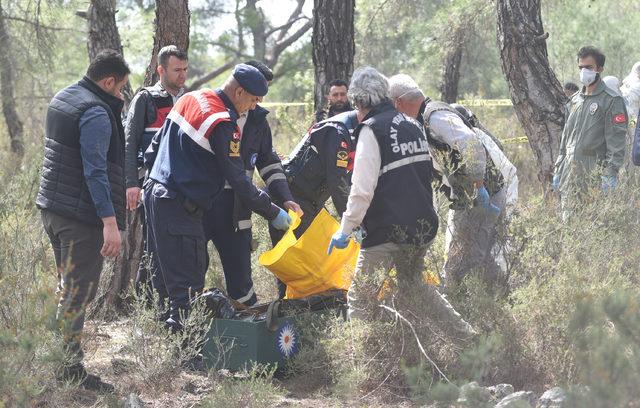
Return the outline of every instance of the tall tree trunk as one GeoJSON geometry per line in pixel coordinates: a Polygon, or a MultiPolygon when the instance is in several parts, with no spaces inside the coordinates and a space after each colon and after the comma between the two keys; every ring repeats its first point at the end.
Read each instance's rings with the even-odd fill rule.
{"type": "Polygon", "coordinates": [[[452,37],[447,43],[445,47],[445,52],[443,60],[443,67],[442,80],[440,88],[441,94],[441,100],[447,103],[453,103],[457,101],[460,75],[460,71],[463,52],[466,42],[465,27],[460,26],[456,28],[452,37]]]}
{"type": "Polygon", "coordinates": [[[2,109],[10,140],[11,151],[21,158],[24,154],[23,135],[23,124],[17,112],[14,94],[14,69],[13,65],[14,59],[12,55],[11,41],[5,19],[1,2],[0,4],[0,48],[3,52],[0,52],[0,96],[2,99],[2,109]]]}
{"type": "Polygon", "coordinates": [[[188,0],[156,0],[156,6],[154,42],[151,59],[146,72],[144,83],[145,87],[158,81],[158,76],[156,70],[158,64],[157,55],[161,48],[168,45],[174,45],[187,52],[189,45],[190,15],[188,0]]]}
{"type": "Polygon", "coordinates": [[[257,8],[256,3],[260,0],[247,0],[244,12],[245,14],[244,19],[252,32],[253,42],[253,48],[254,58],[260,61],[264,61],[267,51],[267,31],[265,23],[265,18],[262,10],[257,8]]]}
{"type": "MultiPolygon", "coordinates": [[[[124,235],[122,251],[114,261],[104,289],[96,302],[101,307],[107,306],[116,310],[123,308],[123,301],[137,273],[143,252],[143,245],[142,221],[138,211],[133,212],[127,212],[127,229],[124,235]]],[[[144,85],[151,85],[157,81],[156,67],[158,63],[157,56],[160,49],[165,46],[173,44],[184,51],[188,51],[189,41],[190,15],[187,0],[156,0],[155,34],[153,46],[149,64],[147,68],[144,85]]]]}
{"type": "Polygon", "coordinates": [[[503,71],[509,84],[510,94],[517,116],[524,129],[530,145],[536,156],[539,169],[538,177],[546,194],[551,181],[555,161],[558,154],[559,144],[564,124],[564,105],[567,99],[558,80],[549,65],[546,41],[548,34],[544,32],[541,16],[541,0],[497,0],[498,27],[497,34],[503,71]]]}
{"type": "Polygon", "coordinates": [[[314,0],[314,10],[312,43],[313,47],[313,60],[315,71],[314,104],[316,110],[322,107],[329,90],[329,82],[334,79],[349,80],[353,71],[353,66],[355,50],[354,33],[354,18],[355,0],[314,0]]]}
{"type": "MultiPolygon", "coordinates": [[[[75,13],[88,21],[88,31],[87,48],[90,61],[101,51],[105,49],[112,49],[124,56],[121,40],[116,23],[115,15],[117,11],[116,6],[116,0],[91,0],[87,12],[81,11],[75,13]]],[[[127,107],[133,96],[133,92],[129,82],[123,87],[122,92],[125,99],[125,105],[127,107]]]]}

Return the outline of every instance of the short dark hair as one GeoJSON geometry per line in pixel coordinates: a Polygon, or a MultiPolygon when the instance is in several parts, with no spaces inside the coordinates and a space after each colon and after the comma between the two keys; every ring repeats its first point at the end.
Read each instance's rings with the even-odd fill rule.
{"type": "Polygon", "coordinates": [[[329,89],[334,86],[342,87],[343,86],[348,89],[348,83],[345,81],[341,79],[333,79],[329,84],[329,89]]]}
{"type": "Polygon", "coordinates": [[[182,61],[188,60],[188,56],[186,52],[182,50],[178,49],[178,47],[174,45],[168,45],[161,48],[158,54],[158,61],[159,65],[161,65],[166,68],[170,57],[173,56],[177,58],[182,61]]]}
{"type": "Polygon", "coordinates": [[[269,82],[273,81],[274,76],[272,71],[267,65],[262,62],[255,60],[250,60],[244,63],[247,65],[249,65],[254,67],[259,70],[264,77],[269,82]]]}
{"type": "Polygon", "coordinates": [[[594,58],[598,67],[604,67],[606,58],[604,54],[597,48],[593,46],[584,46],[578,51],[577,55],[577,59],[582,59],[586,58],[590,56],[594,58]]]}
{"type": "Polygon", "coordinates": [[[115,77],[118,82],[125,78],[131,72],[127,64],[122,55],[114,50],[108,49],[100,51],[90,63],[86,73],[88,78],[95,82],[99,81],[107,77],[115,77]]]}
{"type": "Polygon", "coordinates": [[[571,81],[567,82],[563,85],[564,90],[572,92],[574,92],[574,93],[579,91],[579,89],[578,85],[573,82],[569,82],[571,81]]]}

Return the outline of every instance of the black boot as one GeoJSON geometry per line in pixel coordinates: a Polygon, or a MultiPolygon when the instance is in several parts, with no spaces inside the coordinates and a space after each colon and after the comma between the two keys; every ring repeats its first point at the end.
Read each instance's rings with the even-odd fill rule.
{"type": "Polygon", "coordinates": [[[114,392],[115,389],[113,385],[103,382],[99,376],[88,374],[82,363],[75,363],[77,364],[63,366],[57,374],[56,377],[59,382],[73,382],[88,390],[107,393],[114,392]]]}

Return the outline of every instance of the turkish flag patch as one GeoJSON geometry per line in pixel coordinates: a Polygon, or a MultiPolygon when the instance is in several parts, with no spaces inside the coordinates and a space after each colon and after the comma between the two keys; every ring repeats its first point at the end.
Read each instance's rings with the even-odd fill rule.
{"type": "Polygon", "coordinates": [[[617,124],[621,124],[626,122],[627,120],[626,115],[623,113],[619,113],[621,114],[614,115],[613,120],[614,123],[617,124]]]}
{"type": "Polygon", "coordinates": [[[347,143],[344,141],[341,142],[341,147],[346,149],[347,147],[347,143]]]}

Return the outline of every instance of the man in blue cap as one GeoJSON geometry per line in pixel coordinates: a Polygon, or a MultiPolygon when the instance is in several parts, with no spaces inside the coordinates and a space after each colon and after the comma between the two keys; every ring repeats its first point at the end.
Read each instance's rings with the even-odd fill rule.
{"type": "Polygon", "coordinates": [[[214,201],[223,190],[226,180],[241,200],[254,211],[268,219],[275,228],[287,229],[291,220],[285,211],[272,203],[267,193],[256,188],[245,172],[240,156],[241,133],[237,123],[239,113],[254,109],[262,96],[268,92],[267,81],[257,68],[244,64],[238,64],[221,89],[196,91],[185,94],[176,104],[145,154],[145,165],[151,170],[146,184],[144,196],[150,245],[156,254],[160,272],[151,280],[163,304],[169,298],[169,310],[165,321],[172,330],[182,329],[181,320],[189,310],[191,298],[203,289],[207,262],[206,244],[202,221],[203,213],[211,208],[214,201]]]}
{"type": "MultiPolygon", "coordinates": [[[[223,269],[227,293],[229,297],[248,306],[254,305],[258,300],[253,285],[251,265],[251,251],[253,247],[250,203],[245,203],[229,183],[225,183],[224,191],[218,195],[211,209],[203,214],[205,239],[212,241],[218,253],[223,269]]],[[[293,210],[302,216],[302,210],[293,198],[279,157],[273,147],[271,130],[267,118],[269,111],[256,104],[255,109],[240,113],[237,123],[242,135],[240,153],[246,174],[251,178],[257,170],[273,200],[287,210],[293,210]]],[[[273,80],[273,73],[266,65],[258,61],[252,60],[245,63],[258,69],[269,83],[273,80]]]]}

